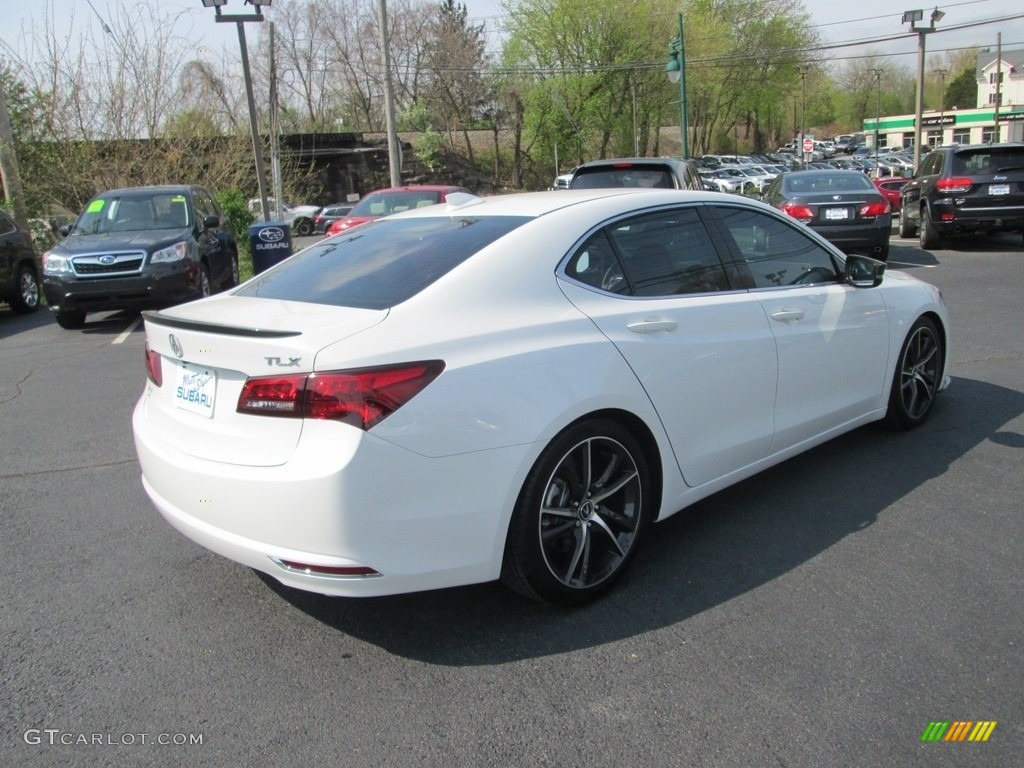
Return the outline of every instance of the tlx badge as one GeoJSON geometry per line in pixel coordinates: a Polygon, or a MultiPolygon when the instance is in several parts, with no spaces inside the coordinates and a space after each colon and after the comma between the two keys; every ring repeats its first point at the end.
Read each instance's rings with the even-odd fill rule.
{"type": "Polygon", "coordinates": [[[286,362],[282,362],[282,358],[278,357],[264,357],[269,367],[296,367],[300,365],[301,357],[288,357],[286,362]]]}

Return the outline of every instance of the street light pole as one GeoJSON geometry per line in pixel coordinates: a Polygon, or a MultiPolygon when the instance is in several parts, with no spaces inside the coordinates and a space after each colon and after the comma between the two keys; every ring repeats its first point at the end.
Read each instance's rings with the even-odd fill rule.
{"type": "Polygon", "coordinates": [[[806,75],[810,68],[808,65],[801,65],[799,68],[801,79],[801,107],[800,130],[799,145],[803,167],[806,169],[807,164],[806,153],[803,148],[806,126],[806,121],[805,117],[806,113],[806,94],[805,83],[806,75]]]}
{"type": "Polygon", "coordinates": [[[939,69],[935,71],[940,77],[940,138],[939,145],[945,144],[944,137],[944,133],[945,129],[944,124],[944,109],[945,79],[949,72],[945,69],[939,69]]]}
{"type": "Polygon", "coordinates": [[[268,200],[266,178],[261,140],[259,134],[244,26],[245,22],[263,22],[262,5],[270,6],[273,0],[244,0],[253,5],[255,13],[251,14],[221,15],[221,7],[226,5],[227,0],[202,0],[204,7],[215,7],[215,22],[232,22],[236,23],[240,49],[246,93],[257,180],[264,221],[269,221],[271,217],[268,200]]]}
{"type": "Polygon", "coordinates": [[[880,123],[880,83],[883,70],[878,68],[870,70],[875,75],[876,83],[876,117],[874,129],[875,172],[875,177],[879,178],[879,167],[880,135],[879,131],[880,123]]]}
{"type": "Polygon", "coordinates": [[[943,18],[945,14],[936,7],[930,14],[930,25],[926,27],[919,27],[915,24],[923,19],[923,10],[909,10],[904,12],[901,23],[911,23],[911,32],[918,32],[918,54],[916,99],[913,158],[914,172],[919,168],[921,153],[923,108],[925,45],[925,38],[928,33],[935,31],[935,24],[943,18]]]}
{"type": "Polygon", "coordinates": [[[401,171],[400,148],[395,127],[396,120],[395,113],[393,81],[391,76],[389,35],[387,17],[386,0],[378,0],[378,21],[380,28],[380,42],[381,46],[385,96],[385,118],[388,148],[390,180],[390,186],[395,187],[401,186],[401,171]]]}
{"type": "Polygon", "coordinates": [[[683,15],[680,11],[678,15],[678,35],[670,41],[669,58],[666,68],[667,75],[670,81],[679,83],[680,91],[680,102],[681,154],[684,159],[689,156],[688,145],[688,132],[686,94],[686,72],[683,19],[683,15]]]}

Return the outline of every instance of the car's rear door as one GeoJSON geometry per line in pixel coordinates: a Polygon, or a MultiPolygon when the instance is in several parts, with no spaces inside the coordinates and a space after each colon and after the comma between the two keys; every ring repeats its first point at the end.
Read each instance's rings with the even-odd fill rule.
{"type": "Polygon", "coordinates": [[[775,340],[758,298],[745,290],[734,290],[734,281],[723,265],[697,206],[678,206],[618,221],[590,235],[575,252],[565,268],[564,293],[616,346],[648,394],[664,426],[686,484],[697,487],[764,458],[772,441],[777,368],[775,340]]]}

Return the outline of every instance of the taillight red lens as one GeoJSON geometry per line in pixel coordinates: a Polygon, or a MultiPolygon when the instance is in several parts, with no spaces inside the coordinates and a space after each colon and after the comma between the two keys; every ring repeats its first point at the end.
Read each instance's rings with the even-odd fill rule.
{"type": "Polygon", "coordinates": [[[304,395],[306,375],[251,378],[247,380],[240,395],[237,410],[246,413],[256,413],[264,415],[301,416],[303,412],[304,395]]]}
{"type": "Polygon", "coordinates": [[[157,387],[162,387],[162,356],[150,348],[147,341],[145,348],[147,376],[157,387]]]}
{"type": "Polygon", "coordinates": [[[803,221],[810,221],[814,219],[814,213],[810,207],[805,205],[787,202],[780,205],[779,208],[793,218],[803,221]]]}
{"type": "Polygon", "coordinates": [[[238,412],[337,420],[368,430],[406,403],[439,375],[444,369],[444,361],[426,361],[393,366],[292,376],[282,376],[249,379],[244,386],[238,402],[238,412]]]}
{"type": "Polygon", "coordinates": [[[862,206],[859,212],[859,216],[866,218],[876,217],[891,212],[891,207],[888,201],[875,201],[862,206]]]}
{"type": "Polygon", "coordinates": [[[973,182],[971,178],[967,177],[951,177],[937,180],[936,185],[937,189],[945,193],[967,192],[971,189],[973,182]]]}

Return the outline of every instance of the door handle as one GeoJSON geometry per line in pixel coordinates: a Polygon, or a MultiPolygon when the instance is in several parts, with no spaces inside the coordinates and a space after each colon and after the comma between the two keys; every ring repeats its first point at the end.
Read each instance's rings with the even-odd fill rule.
{"type": "Polygon", "coordinates": [[[669,332],[675,330],[679,324],[675,321],[671,320],[645,320],[628,324],[627,328],[636,333],[647,334],[662,331],[669,332]]]}
{"type": "Polygon", "coordinates": [[[783,309],[771,314],[772,319],[781,322],[789,324],[794,323],[804,318],[805,314],[802,310],[794,309],[783,309]]]}

